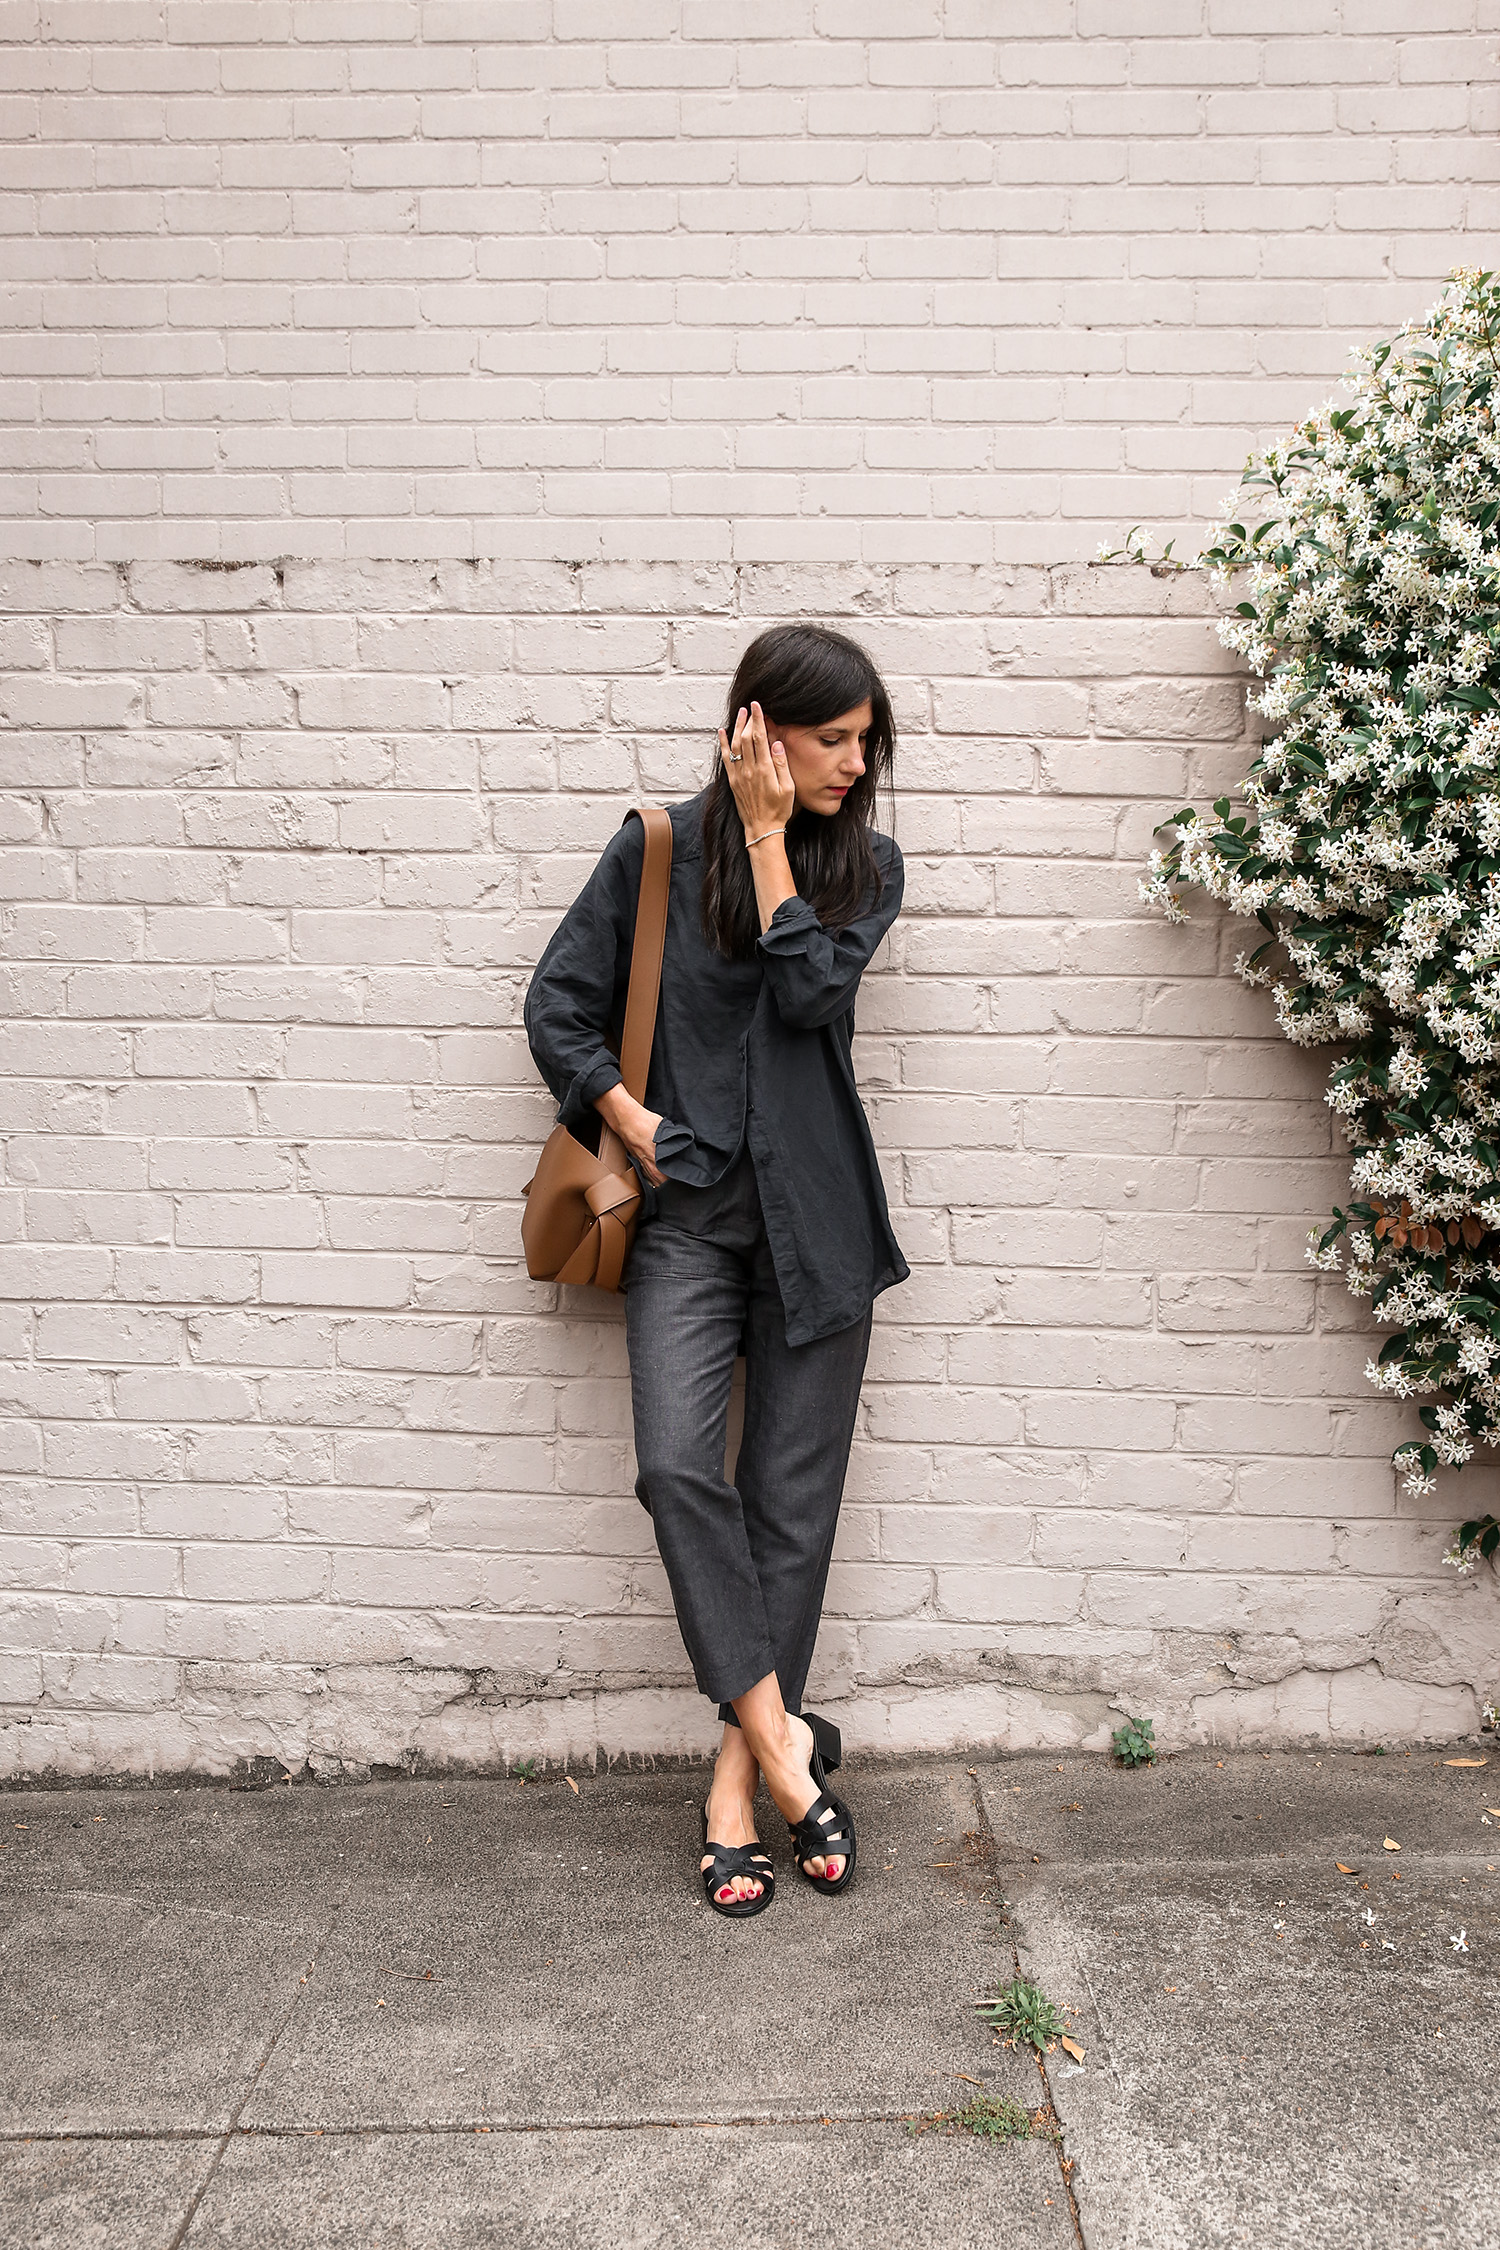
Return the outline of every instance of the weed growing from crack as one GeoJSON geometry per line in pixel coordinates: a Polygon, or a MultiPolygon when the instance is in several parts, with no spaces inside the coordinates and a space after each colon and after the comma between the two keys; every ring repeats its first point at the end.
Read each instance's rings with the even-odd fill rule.
{"type": "Polygon", "coordinates": [[[1017,1976],[993,1998],[975,2003],[982,2016],[997,2027],[1010,2045],[1028,2042],[1040,2053],[1063,2034],[1066,2028],[1060,2011],[1037,1985],[1017,1976]]]}
{"type": "Polygon", "coordinates": [[[1157,1749],[1154,1740],[1154,1723],[1150,1718],[1128,1719],[1114,1731],[1111,1738],[1113,1751],[1120,1765],[1131,1768],[1144,1764],[1155,1764],[1157,1749]]]}
{"type": "Polygon", "coordinates": [[[1015,2098],[982,2091],[961,2109],[925,2113],[906,2121],[910,2135],[938,2128],[950,2131],[962,2131],[978,2137],[1001,2141],[1040,2139],[1056,2140],[1059,2136],[1055,2119],[1045,2106],[1030,2114],[1015,2098]]]}

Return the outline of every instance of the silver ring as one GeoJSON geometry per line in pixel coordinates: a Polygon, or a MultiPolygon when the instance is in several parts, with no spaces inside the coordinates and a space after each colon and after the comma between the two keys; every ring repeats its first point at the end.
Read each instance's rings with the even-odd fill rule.
{"type": "Polygon", "coordinates": [[[735,763],[742,762],[742,754],[729,754],[726,761],[735,763]]]}

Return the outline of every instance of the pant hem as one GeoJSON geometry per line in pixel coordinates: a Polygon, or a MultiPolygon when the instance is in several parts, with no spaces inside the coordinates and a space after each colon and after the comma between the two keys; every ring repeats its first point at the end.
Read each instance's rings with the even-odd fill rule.
{"type": "Polygon", "coordinates": [[[760,1680],[776,1671],[775,1663],[768,1650],[763,1666],[743,1679],[742,1683],[727,1695],[700,1683],[700,1691],[719,1706],[719,1716],[731,1715],[731,1698],[744,1694],[760,1680]]]}
{"type": "MultiPolygon", "coordinates": [[[[717,1716],[726,1723],[739,1728],[740,1723],[729,1701],[720,1701],[717,1716]]],[[[790,1704],[785,1705],[788,1715],[794,1717],[803,1717],[800,1699],[795,1707],[790,1704]]]]}

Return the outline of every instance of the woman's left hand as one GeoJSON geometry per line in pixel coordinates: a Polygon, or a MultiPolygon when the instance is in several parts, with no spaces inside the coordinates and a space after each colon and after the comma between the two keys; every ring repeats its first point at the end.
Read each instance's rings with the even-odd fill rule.
{"type": "Polygon", "coordinates": [[[742,708],[738,714],[732,743],[722,728],[718,730],[720,752],[747,839],[790,823],[795,807],[795,789],[782,743],[769,741],[765,719],[758,702],[752,701],[748,713],[742,708]]]}

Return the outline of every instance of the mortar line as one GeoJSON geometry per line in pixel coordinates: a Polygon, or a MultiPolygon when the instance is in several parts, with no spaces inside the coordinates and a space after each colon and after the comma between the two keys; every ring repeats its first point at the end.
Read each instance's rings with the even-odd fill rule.
{"type": "MultiPolygon", "coordinates": [[[[1043,2053],[1038,2048],[1034,2053],[1046,2100],[1047,2109],[1056,2122],[1058,2137],[1054,2144],[1059,2175],[1079,2250],[1088,2250],[1070,2174],[1071,2160],[1067,2152],[1063,2122],[1054,2100],[1043,2053]]],[[[977,1772],[972,1775],[974,1782],[973,1798],[976,1819],[980,1831],[993,1848],[998,1842],[989,1817],[981,1778],[977,1772]]],[[[1010,1949],[1014,1976],[1020,1978],[1021,1970],[1013,1917],[1006,1924],[1010,1934],[1010,1949]]],[[[997,1854],[992,1849],[991,1866],[998,1866],[997,1854]]]]}
{"type": "Polygon", "coordinates": [[[307,1968],[292,1995],[290,2002],[275,2025],[218,2141],[203,2178],[189,2198],[181,2219],[165,2250],[180,2250],[195,2219],[197,2211],[221,2164],[224,2153],[239,2127],[239,2121],[277,2044],[296,2013],[324,1946],[332,1933],[345,1903],[346,1894],[336,1901],[322,1933],[315,1941],[307,1968]]]}

